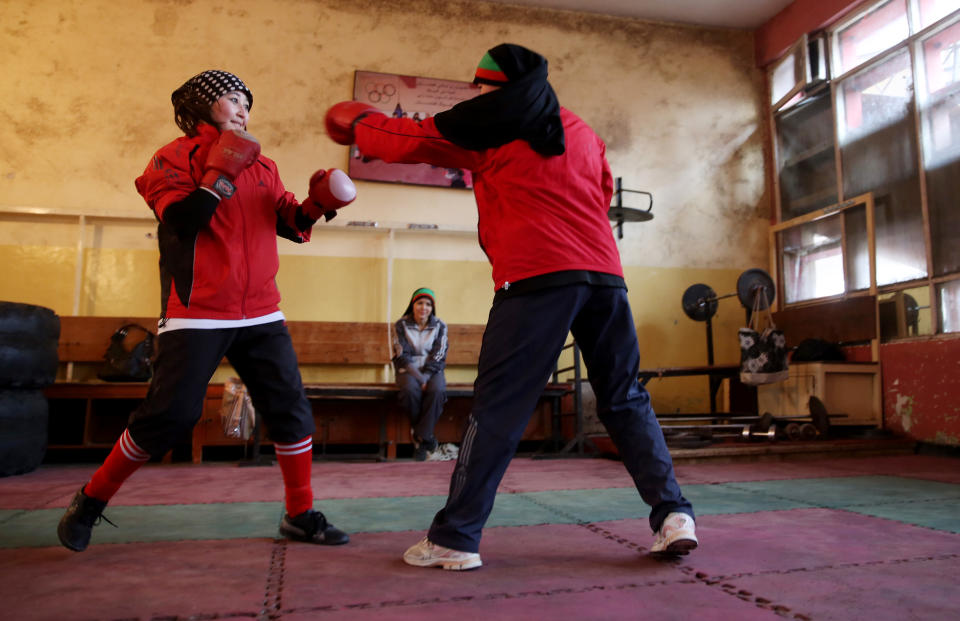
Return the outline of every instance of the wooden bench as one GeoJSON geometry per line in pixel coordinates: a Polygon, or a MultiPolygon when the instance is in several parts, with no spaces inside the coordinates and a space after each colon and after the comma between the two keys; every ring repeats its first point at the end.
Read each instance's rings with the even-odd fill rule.
{"type": "MultiPolygon", "coordinates": [[[[128,415],[145,396],[149,383],[112,383],[96,380],[95,373],[112,334],[125,323],[136,323],[154,330],[156,318],[62,316],[59,352],[63,378],[45,390],[51,405],[50,448],[110,447],[125,427],[128,415]]],[[[318,429],[315,438],[315,453],[324,454],[329,444],[376,444],[380,458],[395,459],[398,445],[410,443],[409,424],[396,405],[397,389],[393,382],[316,382],[307,380],[304,387],[313,407],[318,429]],[[371,443],[371,427],[379,430],[371,443]]],[[[373,322],[318,322],[292,321],[287,323],[302,370],[306,367],[367,367],[385,375],[391,358],[389,330],[392,324],[373,322]]],[[[242,444],[240,440],[223,437],[219,414],[224,385],[212,382],[208,388],[201,419],[192,432],[192,460],[200,463],[204,447],[242,444]]],[[[558,432],[562,400],[572,389],[567,383],[547,384],[535,414],[524,435],[525,440],[548,440],[558,432]]],[[[447,388],[448,404],[436,429],[440,442],[457,442],[473,396],[473,383],[450,382],[447,388]]],[[[463,368],[475,373],[484,325],[448,324],[450,346],[447,363],[448,369],[463,368]]],[[[127,338],[140,339],[136,330],[127,338]]]]}

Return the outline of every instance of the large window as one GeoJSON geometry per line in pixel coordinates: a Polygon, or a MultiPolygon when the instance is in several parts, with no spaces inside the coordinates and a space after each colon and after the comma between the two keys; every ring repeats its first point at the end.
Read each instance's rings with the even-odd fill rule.
{"type": "MultiPolygon", "coordinates": [[[[820,298],[855,295],[869,287],[876,288],[883,339],[906,338],[941,332],[960,332],[960,66],[960,0],[878,0],[864,6],[827,30],[830,81],[826,87],[821,83],[786,89],[790,77],[797,77],[796,63],[807,35],[790,51],[794,58],[780,63],[779,97],[770,96],[776,132],[777,200],[776,251],[779,257],[778,274],[787,305],[820,298]],[[871,196],[871,227],[868,232],[863,210],[846,210],[852,198],[871,196]]],[[[809,33],[810,41],[822,33],[809,33]]]]}
{"type": "Polygon", "coordinates": [[[873,192],[876,207],[877,266],[879,286],[926,277],[926,256],[923,235],[923,223],[913,109],[913,79],[908,52],[903,50],[840,81],[836,88],[836,103],[838,111],[838,138],[841,156],[843,197],[873,192]]]}
{"type": "Polygon", "coordinates": [[[939,276],[960,271],[960,210],[957,205],[960,198],[960,23],[955,23],[924,38],[918,47],[918,65],[921,69],[919,96],[924,141],[923,146],[931,237],[932,262],[934,274],[939,276]]]}

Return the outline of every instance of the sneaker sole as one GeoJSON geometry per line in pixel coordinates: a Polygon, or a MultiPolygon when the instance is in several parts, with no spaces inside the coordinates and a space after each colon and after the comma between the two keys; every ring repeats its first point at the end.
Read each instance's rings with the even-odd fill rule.
{"type": "Polygon", "coordinates": [[[403,561],[410,565],[420,567],[427,567],[438,566],[445,570],[456,571],[464,571],[478,568],[482,566],[482,560],[479,558],[456,561],[440,559],[426,560],[410,559],[404,556],[403,561]]]}
{"type": "Polygon", "coordinates": [[[699,546],[697,540],[683,538],[674,541],[668,544],[663,550],[657,551],[650,552],[655,555],[666,556],[684,556],[699,546]]]}
{"type": "Polygon", "coordinates": [[[316,541],[311,538],[302,536],[297,533],[285,530],[281,528],[277,530],[281,537],[286,539],[292,541],[317,545],[326,545],[330,546],[343,545],[349,543],[349,537],[342,541],[333,541],[325,539],[321,541],[316,541]]]}
{"type": "Polygon", "coordinates": [[[89,544],[80,546],[81,545],[76,545],[70,542],[60,530],[58,527],[58,538],[63,547],[75,552],[80,552],[85,551],[89,544]]]}

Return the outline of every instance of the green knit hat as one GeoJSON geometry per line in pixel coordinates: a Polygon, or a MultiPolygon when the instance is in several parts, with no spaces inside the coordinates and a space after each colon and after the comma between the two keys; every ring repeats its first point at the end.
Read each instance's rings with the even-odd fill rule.
{"type": "Polygon", "coordinates": [[[430,299],[432,306],[431,316],[436,314],[436,304],[434,292],[430,288],[422,287],[414,291],[412,295],[409,303],[403,315],[408,315],[412,314],[414,305],[417,300],[425,297],[430,299]]]}
{"type": "Polygon", "coordinates": [[[416,290],[413,294],[410,301],[411,307],[419,298],[426,297],[430,299],[431,303],[435,306],[435,296],[434,292],[430,288],[423,287],[416,290]]]}
{"type": "Polygon", "coordinates": [[[479,64],[475,73],[474,84],[487,84],[497,86],[502,86],[510,81],[498,64],[488,52],[484,55],[479,64]]]}

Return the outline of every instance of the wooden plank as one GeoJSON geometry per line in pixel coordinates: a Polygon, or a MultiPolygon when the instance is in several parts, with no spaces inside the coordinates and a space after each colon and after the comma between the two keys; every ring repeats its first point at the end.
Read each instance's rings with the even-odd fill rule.
{"type": "MultiPolygon", "coordinates": [[[[292,321],[287,323],[300,364],[371,365],[389,364],[392,356],[387,323],[376,322],[326,322],[292,321]]],[[[101,362],[111,336],[120,327],[128,323],[137,323],[151,330],[156,330],[157,317],[122,317],[61,316],[61,333],[58,351],[60,362],[101,362]]],[[[469,324],[448,324],[450,347],[448,353],[448,365],[477,365],[484,326],[469,324]]],[[[133,331],[129,338],[139,340],[138,331],[133,331]]]]}
{"type": "MultiPolygon", "coordinates": [[[[98,362],[102,360],[114,332],[125,324],[136,323],[156,333],[157,317],[99,317],[77,316],[60,316],[61,330],[58,351],[60,362],[98,362]]],[[[127,337],[134,343],[141,341],[144,335],[138,330],[133,330],[127,337]]]]}
{"type": "Polygon", "coordinates": [[[287,324],[300,364],[384,364],[390,362],[387,324],[372,322],[314,322],[292,321],[287,324]]]}
{"type": "Polygon", "coordinates": [[[871,341],[877,337],[876,303],[875,296],[860,296],[834,301],[794,307],[773,313],[774,322],[784,333],[788,347],[794,347],[804,340],[810,338],[817,338],[836,343],[850,343],[871,341]]]}
{"type": "Polygon", "coordinates": [[[701,375],[723,377],[731,377],[738,376],[740,371],[740,365],[715,365],[710,366],[670,367],[650,369],[640,369],[639,374],[640,378],[668,377],[691,376],[697,376],[701,375]]]}
{"type": "Polygon", "coordinates": [[[476,365],[479,357],[485,325],[469,324],[448,324],[448,331],[449,349],[447,359],[447,363],[451,365],[476,365]]]}

